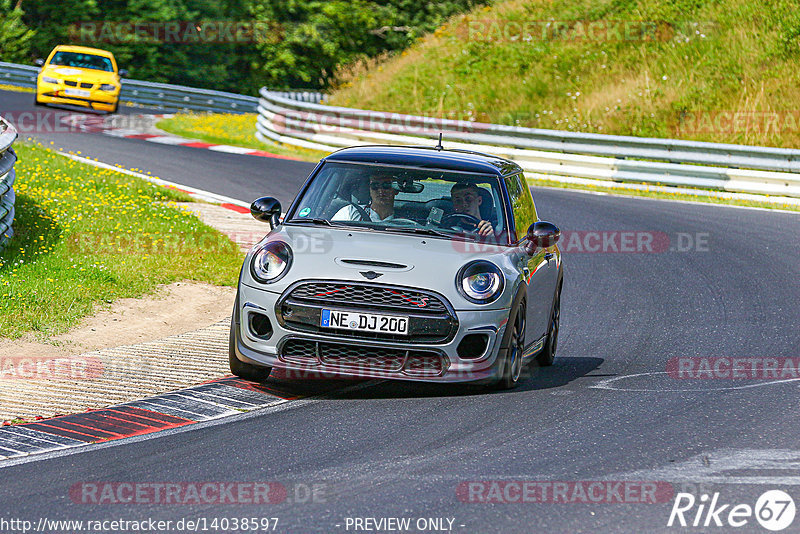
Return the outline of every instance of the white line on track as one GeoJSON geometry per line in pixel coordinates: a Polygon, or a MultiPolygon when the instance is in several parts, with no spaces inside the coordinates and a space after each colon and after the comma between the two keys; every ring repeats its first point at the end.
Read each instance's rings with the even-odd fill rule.
{"type": "Polygon", "coordinates": [[[723,391],[740,390],[779,384],[785,384],[800,381],[800,378],[786,379],[776,380],[768,382],[729,387],[711,388],[679,389],[648,389],[619,387],[612,385],[617,381],[636,377],[657,375],[662,374],[669,374],[665,371],[658,371],[618,376],[604,379],[595,384],[587,387],[590,389],[601,389],[614,391],[635,392],[696,392],[701,393],[719,391],[723,391]]]}
{"type": "Polygon", "coordinates": [[[65,157],[100,168],[116,171],[121,173],[140,178],[152,183],[159,185],[177,188],[191,193],[199,199],[217,203],[227,203],[243,207],[249,208],[250,204],[242,201],[207,191],[154,177],[146,174],[133,171],[117,166],[76,155],[63,152],[55,152],[65,157]]]}

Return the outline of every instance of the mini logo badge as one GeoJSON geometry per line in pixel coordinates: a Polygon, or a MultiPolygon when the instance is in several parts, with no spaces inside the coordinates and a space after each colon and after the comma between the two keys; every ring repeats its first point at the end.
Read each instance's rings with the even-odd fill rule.
{"type": "Polygon", "coordinates": [[[372,280],[382,276],[382,273],[380,273],[373,271],[364,271],[359,273],[361,274],[361,275],[370,280],[372,280]]]}

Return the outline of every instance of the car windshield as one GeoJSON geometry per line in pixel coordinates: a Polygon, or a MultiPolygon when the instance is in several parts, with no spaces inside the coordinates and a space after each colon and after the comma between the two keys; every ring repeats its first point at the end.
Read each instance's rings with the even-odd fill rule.
{"type": "Polygon", "coordinates": [[[60,51],[55,54],[50,62],[50,65],[59,66],[64,66],[105,71],[110,72],[114,71],[112,63],[110,58],[91,54],[64,51],[60,51]]]}
{"type": "Polygon", "coordinates": [[[478,239],[508,245],[508,235],[499,178],[495,176],[443,170],[326,162],[287,218],[287,223],[304,224],[345,225],[389,232],[426,234],[450,239],[478,239]]]}

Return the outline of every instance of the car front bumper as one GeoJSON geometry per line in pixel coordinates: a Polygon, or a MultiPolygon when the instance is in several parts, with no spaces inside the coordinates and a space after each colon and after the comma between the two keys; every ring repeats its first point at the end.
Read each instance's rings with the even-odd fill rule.
{"type": "Polygon", "coordinates": [[[88,91],[89,95],[85,97],[72,95],[65,95],[64,92],[67,88],[60,84],[51,84],[39,82],[36,89],[37,101],[43,104],[59,104],[79,106],[104,111],[113,111],[117,104],[119,99],[119,91],[111,92],[94,89],[88,91]]]}
{"type": "Polygon", "coordinates": [[[276,315],[275,305],[281,295],[240,284],[234,319],[235,349],[237,358],[245,363],[288,370],[287,376],[308,377],[346,376],[364,378],[383,378],[443,383],[458,382],[488,382],[497,377],[499,364],[502,360],[501,348],[510,309],[455,311],[459,326],[450,340],[440,343],[415,343],[399,341],[352,339],[342,335],[304,332],[283,326],[276,315]],[[459,346],[467,335],[487,336],[485,347],[476,357],[462,358],[459,354],[459,346]],[[254,333],[250,320],[253,313],[268,317],[273,333],[267,339],[254,333]],[[316,357],[294,358],[292,351],[286,352],[291,342],[296,346],[312,347],[311,355],[316,348],[316,357]],[[323,349],[333,349],[337,353],[347,353],[347,360],[332,360],[323,356],[323,349]],[[422,358],[434,358],[435,354],[441,363],[427,367],[422,358]],[[374,354],[392,355],[382,360],[374,354]],[[386,363],[390,358],[395,363],[386,363]]]}

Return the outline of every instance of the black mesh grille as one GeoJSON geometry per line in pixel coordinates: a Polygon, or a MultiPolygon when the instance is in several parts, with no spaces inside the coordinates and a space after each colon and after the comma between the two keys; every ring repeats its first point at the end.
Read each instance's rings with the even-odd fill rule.
{"type": "Polygon", "coordinates": [[[283,346],[281,353],[283,359],[290,362],[308,363],[317,361],[316,348],[316,343],[313,341],[297,339],[292,339],[283,346]]]}
{"type": "Polygon", "coordinates": [[[291,362],[308,363],[319,355],[319,362],[326,366],[374,371],[397,373],[403,372],[413,376],[435,376],[441,374],[445,365],[441,355],[437,352],[416,350],[409,351],[392,348],[363,346],[293,338],[286,341],[280,349],[280,355],[283,360],[291,362]]]}
{"type": "Polygon", "coordinates": [[[363,347],[324,343],[319,343],[320,359],[322,364],[373,370],[394,372],[401,371],[405,357],[405,351],[401,350],[370,347],[363,347]]]}
{"type": "Polygon", "coordinates": [[[356,307],[366,307],[371,308],[378,307],[408,311],[440,313],[448,311],[445,304],[438,298],[430,294],[408,289],[387,287],[376,285],[364,285],[348,283],[324,282],[313,282],[300,285],[292,291],[289,297],[296,300],[326,304],[341,304],[356,307]]]}
{"type": "Polygon", "coordinates": [[[405,366],[405,373],[412,375],[437,375],[441,373],[443,366],[442,358],[438,354],[422,351],[410,351],[405,366]]]}
{"type": "Polygon", "coordinates": [[[85,83],[81,83],[80,86],[82,88],[89,89],[93,87],[93,84],[91,83],[83,82],[85,83]]]}
{"type": "Polygon", "coordinates": [[[76,81],[64,80],[65,85],[72,87],[76,87],[78,84],[78,82],[76,81]]]}

